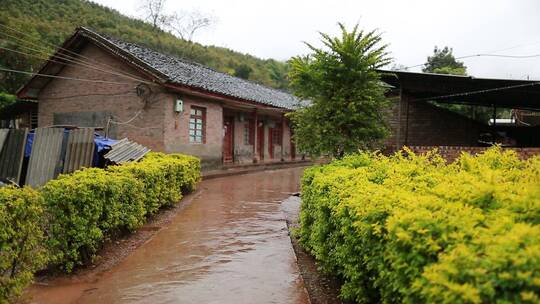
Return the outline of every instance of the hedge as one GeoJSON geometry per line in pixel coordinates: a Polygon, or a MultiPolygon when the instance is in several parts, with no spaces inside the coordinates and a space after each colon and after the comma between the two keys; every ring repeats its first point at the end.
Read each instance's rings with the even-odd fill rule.
{"type": "Polygon", "coordinates": [[[59,265],[65,272],[71,272],[75,267],[91,262],[96,253],[105,241],[125,231],[133,231],[144,223],[146,217],[155,213],[159,208],[177,203],[185,192],[193,190],[200,179],[200,160],[194,157],[176,154],[150,153],[140,161],[117,166],[111,166],[106,169],[91,168],[64,175],[48,183],[41,189],[51,218],[48,241],[54,264],[59,265]]]}
{"type": "Polygon", "coordinates": [[[37,190],[29,188],[0,188],[0,304],[16,297],[32,279],[34,272],[47,266],[57,268],[69,273],[77,267],[91,262],[106,240],[113,239],[123,233],[133,231],[142,225],[148,216],[154,213],[163,206],[169,206],[179,201],[184,193],[194,190],[200,179],[200,160],[194,157],[176,154],[149,153],[139,162],[116,166],[105,169],[89,168],[66,175],[62,175],[37,190]]]}
{"type": "Polygon", "coordinates": [[[0,303],[5,303],[17,297],[23,290],[26,285],[30,283],[33,277],[33,272],[42,268],[46,262],[46,250],[43,244],[44,238],[43,228],[44,222],[44,203],[40,193],[29,188],[18,189],[12,187],[0,188],[0,303]]]}
{"type": "Polygon", "coordinates": [[[325,166],[313,167],[305,171],[302,181],[302,202],[298,234],[301,244],[314,255],[323,270],[340,276],[344,282],[341,292],[343,298],[361,303],[383,302],[390,303],[540,303],[540,157],[521,161],[514,152],[495,147],[475,157],[465,154],[452,164],[448,164],[434,152],[419,156],[407,150],[389,157],[378,154],[361,153],[349,156],[325,166]]]}

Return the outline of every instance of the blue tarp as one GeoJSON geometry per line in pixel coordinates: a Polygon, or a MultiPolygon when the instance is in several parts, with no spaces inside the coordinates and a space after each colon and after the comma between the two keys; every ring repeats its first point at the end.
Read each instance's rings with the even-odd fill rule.
{"type": "MultiPolygon", "coordinates": [[[[110,146],[118,141],[118,140],[107,138],[102,136],[98,134],[95,134],[94,141],[95,145],[93,161],[94,166],[99,163],[99,153],[106,149],[110,149],[110,146]]],[[[31,153],[34,136],[34,132],[33,131],[28,134],[27,141],[25,148],[25,157],[29,158],[31,153]]],[[[68,130],[64,130],[66,136],[69,131],[68,130]]]]}

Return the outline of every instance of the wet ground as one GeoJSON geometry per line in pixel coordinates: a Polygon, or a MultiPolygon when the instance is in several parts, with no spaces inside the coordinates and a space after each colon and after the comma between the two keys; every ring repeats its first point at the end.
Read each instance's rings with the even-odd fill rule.
{"type": "Polygon", "coordinates": [[[57,280],[44,285],[33,285],[28,295],[33,303],[309,303],[290,241],[280,202],[298,190],[302,168],[291,168],[208,180],[201,183],[201,193],[179,212],[168,225],[116,266],[89,281],[74,278],[57,280]]]}

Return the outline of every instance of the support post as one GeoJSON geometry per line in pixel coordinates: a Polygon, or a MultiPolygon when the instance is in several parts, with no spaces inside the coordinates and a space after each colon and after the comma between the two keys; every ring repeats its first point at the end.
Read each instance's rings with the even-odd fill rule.
{"type": "Polygon", "coordinates": [[[285,116],[283,113],[281,121],[281,160],[282,162],[285,160],[284,157],[284,143],[285,125],[285,116]]]}
{"type": "Polygon", "coordinates": [[[253,152],[253,163],[255,163],[259,162],[259,157],[257,152],[258,140],[258,116],[257,109],[255,109],[254,112],[253,117],[254,115],[254,128],[253,132],[254,132],[253,152]]]}

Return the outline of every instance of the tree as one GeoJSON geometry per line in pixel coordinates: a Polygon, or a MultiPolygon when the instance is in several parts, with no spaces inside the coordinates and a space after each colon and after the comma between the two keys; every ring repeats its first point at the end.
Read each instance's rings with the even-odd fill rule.
{"type": "Polygon", "coordinates": [[[205,15],[198,11],[183,11],[183,12],[171,14],[167,19],[167,27],[180,38],[188,42],[188,43],[192,43],[192,40],[196,32],[204,28],[209,27],[216,22],[211,16],[205,15]]]}
{"type": "Polygon", "coordinates": [[[164,25],[168,23],[169,16],[164,13],[165,5],[167,0],[143,0],[140,9],[143,13],[143,18],[150,23],[155,31],[161,29],[164,25]]]}
{"type": "Polygon", "coordinates": [[[375,31],[366,32],[359,30],[357,24],[349,33],[343,24],[339,24],[341,31],[341,37],[334,37],[321,33],[324,48],[320,49],[306,43],[312,53],[306,56],[293,57],[290,61],[289,80],[294,93],[303,100],[310,100],[300,105],[297,111],[288,114],[292,121],[295,134],[294,138],[299,149],[313,155],[330,154],[336,157],[340,157],[347,153],[376,147],[388,133],[386,114],[390,104],[384,94],[385,90],[380,83],[380,77],[376,70],[392,62],[386,50],[387,45],[381,44],[382,37],[375,31]]]}
{"type": "Polygon", "coordinates": [[[245,79],[249,79],[250,74],[253,72],[253,69],[249,66],[246,64],[241,64],[235,68],[234,76],[245,79]]]}
{"type": "Polygon", "coordinates": [[[428,57],[425,65],[422,71],[426,73],[450,74],[455,75],[466,75],[466,68],[463,62],[457,61],[453,54],[453,49],[446,46],[442,49],[440,49],[436,46],[435,46],[433,55],[428,57]]]}
{"type": "Polygon", "coordinates": [[[173,33],[178,37],[192,44],[192,40],[196,32],[202,29],[210,26],[215,22],[213,18],[198,11],[186,11],[174,12],[168,15],[165,11],[165,8],[167,0],[144,0],[140,9],[142,12],[142,17],[153,26],[154,31],[160,30],[169,31],[173,33]]]}

